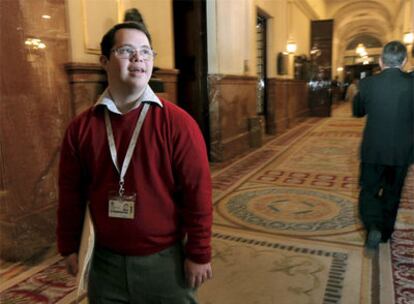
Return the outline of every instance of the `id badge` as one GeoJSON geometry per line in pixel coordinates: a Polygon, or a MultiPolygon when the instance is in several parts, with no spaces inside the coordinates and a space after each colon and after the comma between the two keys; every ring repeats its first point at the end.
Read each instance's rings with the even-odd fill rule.
{"type": "Polygon", "coordinates": [[[135,206],[136,194],[125,194],[121,196],[117,194],[112,194],[114,195],[109,195],[108,208],[108,216],[111,218],[134,219],[135,215],[135,206]]]}

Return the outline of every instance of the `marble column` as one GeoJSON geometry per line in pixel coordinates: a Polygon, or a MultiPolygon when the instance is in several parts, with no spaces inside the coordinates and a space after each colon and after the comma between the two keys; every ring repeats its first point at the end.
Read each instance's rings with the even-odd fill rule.
{"type": "Polygon", "coordinates": [[[70,103],[68,81],[63,65],[68,59],[68,35],[66,22],[65,0],[38,0],[34,1],[12,0],[0,0],[0,45],[0,74],[0,202],[0,258],[12,261],[20,261],[32,258],[54,245],[55,239],[55,226],[57,199],[57,168],[59,156],[59,149],[63,133],[72,114],[70,103]]]}

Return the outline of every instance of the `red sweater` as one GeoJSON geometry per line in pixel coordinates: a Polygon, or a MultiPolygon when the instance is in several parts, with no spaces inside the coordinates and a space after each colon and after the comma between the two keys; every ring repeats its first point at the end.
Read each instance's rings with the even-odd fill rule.
{"type": "MultiPolygon", "coordinates": [[[[118,190],[119,175],[111,159],[104,121],[104,106],[92,107],[74,119],[67,129],[62,146],[59,173],[59,201],[57,235],[59,252],[64,255],[78,251],[86,201],[90,201],[91,212],[95,227],[97,245],[117,253],[127,255],[147,255],[155,253],[173,245],[187,234],[186,256],[197,263],[208,263],[211,258],[211,249],[210,245],[212,220],[211,183],[208,160],[203,138],[195,121],[184,111],[168,101],[162,100],[164,108],[152,103],[144,121],[131,162],[125,176],[125,191],[136,193],[135,219],[120,219],[108,217],[108,192],[118,190]]],[[[142,106],[123,115],[110,114],[118,156],[119,165],[121,166],[142,106]]]]}

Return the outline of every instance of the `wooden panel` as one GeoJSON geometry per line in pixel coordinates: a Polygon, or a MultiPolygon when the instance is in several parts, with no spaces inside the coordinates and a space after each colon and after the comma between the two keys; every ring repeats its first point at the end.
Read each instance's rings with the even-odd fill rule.
{"type": "Polygon", "coordinates": [[[163,82],[164,86],[164,92],[158,96],[163,97],[172,102],[176,104],[177,104],[177,79],[179,72],[178,70],[172,69],[159,69],[153,73],[154,77],[159,79],[163,82]]]}
{"type": "Polygon", "coordinates": [[[266,123],[267,127],[267,132],[270,134],[280,134],[284,132],[288,129],[296,125],[300,119],[309,115],[308,98],[308,89],[306,81],[297,80],[281,79],[272,78],[268,80],[269,95],[267,113],[267,119],[266,123]]]}
{"type": "Polygon", "coordinates": [[[69,63],[64,65],[69,78],[71,96],[72,116],[76,116],[87,109],[96,102],[98,97],[104,90],[106,86],[106,74],[100,65],[96,64],[76,63],[69,63]]]}

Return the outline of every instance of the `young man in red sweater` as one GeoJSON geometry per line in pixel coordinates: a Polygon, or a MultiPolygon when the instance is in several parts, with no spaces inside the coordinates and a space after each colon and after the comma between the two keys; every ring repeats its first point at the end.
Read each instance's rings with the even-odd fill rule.
{"type": "Polygon", "coordinates": [[[95,105],[74,119],[68,127],[62,145],[59,175],[59,198],[57,234],[59,252],[65,257],[68,270],[72,275],[78,272],[78,251],[86,202],[90,203],[91,216],[95,227],[96,242],[89,280],[88,295],[90,303],[196,303],[193,290],[212,277],[210,244],[212,219],[211,182],[207,155],[203,138],[195,121],[184,111],[170,102],[156,97],[148,84],[152,71],[155,53],[152,49],[150,36],[144,25],[130,22],[116,25],[106,33],[102,40],[100,61],[107,74],[108,86],[95,105]]]}

